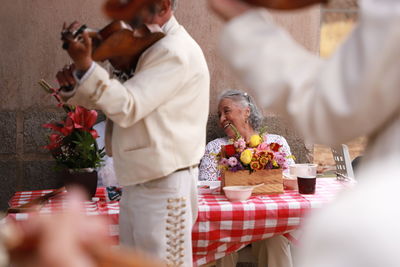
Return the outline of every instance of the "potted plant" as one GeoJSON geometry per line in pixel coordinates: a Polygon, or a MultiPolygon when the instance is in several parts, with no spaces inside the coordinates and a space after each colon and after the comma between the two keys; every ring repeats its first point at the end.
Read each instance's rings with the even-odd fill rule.
{"type": "Polygon", "coordinates": [[[61,121],[44,124],[43,127],[52,130],[48,137],[49,142],[44,148],[48,149],[55,160],[56,164],[56,169],[61,171],[64,183],[67,187],[71,185],[79,185],[84,187],[88,193],[90,198],[95,195],[97,184],[97,174],[96,169],[102,165],[103,158],[105,155],[104,148],[99,149],[96,140],[98,133],[93,127],[97,119],[97,112],[94,110],[89,110],[80,106],[63,105],[54,90],[43,80],[39,83],[46,91],[53,94],[59,102],[59,106],[63,107],[66,112],[65,118],[61,121]]]}

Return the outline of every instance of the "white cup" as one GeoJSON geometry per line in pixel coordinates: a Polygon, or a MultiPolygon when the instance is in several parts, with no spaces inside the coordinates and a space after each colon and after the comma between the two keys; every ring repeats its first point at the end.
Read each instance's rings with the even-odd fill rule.
{"type": "Polygon", "coordinates": [[[301,177],[307,176],[316,177],[317,173],[317,164],[311,164],[305,163],[307,164],[298,164],[290,165],[289,168],[289,172],[291,177],[295,178],[299,176],[303,176],[301,177]]]}

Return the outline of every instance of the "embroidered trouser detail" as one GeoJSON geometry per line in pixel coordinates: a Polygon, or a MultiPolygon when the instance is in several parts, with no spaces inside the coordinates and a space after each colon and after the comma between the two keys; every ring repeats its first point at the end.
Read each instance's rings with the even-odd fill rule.
{"type": "Polygon", "coordinates": [[[192,267],[192,252],[191,229],[196,218],[197,214],[197,186],[198,168],[186,170],[178,171],[162,178],[150,181],[145,183],[124,187],[120,204],[120,238],[121,244],[134,247],[149,253],[153,256],[163,260],[171,266],[192,267]]]}
{"type": "Polygon", "coordinates": [[[167,254],[166,258],[167,262],[167,266],[175,267],[179,266],[183,266],[184,250],[185,240],[184,242],[185,221],[184,217],[186,213],[186,198],[183,197],[179,198],[170,198],[167,200],[168,204],[167,205],[168,215],[166,221],[166,250],[167,254]]]}

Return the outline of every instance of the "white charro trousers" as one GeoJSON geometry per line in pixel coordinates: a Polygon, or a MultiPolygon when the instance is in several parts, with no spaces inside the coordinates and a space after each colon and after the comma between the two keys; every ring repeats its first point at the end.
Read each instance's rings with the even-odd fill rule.
{"type": "Polygon", "coordinates": [[[181,170],[177,171],[167,176],[148,182],[131,186],[124,187],[120,204],[120,214],[119,218],[120,236],[120,244],[128,246],[133,246],[159,258],[166,261],[168,266],[177,266],[192,267],[192,248],[191,233],[192,227],[197,217],[198,208],[197,193],[198,167],[181,170]]]}

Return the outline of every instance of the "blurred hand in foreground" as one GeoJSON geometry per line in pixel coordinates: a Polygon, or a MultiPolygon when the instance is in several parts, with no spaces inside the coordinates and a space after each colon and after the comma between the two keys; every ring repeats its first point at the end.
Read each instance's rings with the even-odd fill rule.
{"type": "Polygon", "coordinates": [[[79,191],[73,191],[68,194],[67,206],[64,211],[53,215],[38,215],[30,217],[28,221],[21,221],[17,223],[9,223],[5,224],[1,232],[2,240],[10,253],[10,260],[13,267],[55,267],[112,267],[116,266],[121,267],[163,267],[166,265],[153,257],[131,249],[117,248],[113,248],[111,242],[108,232],[108,225],[104,218],[97,216],[89,216],[85,215],[83,204],[84,199],[83,194],[79,191]]]}
{"type": "Polygon", "coordinates": [[[209,0],[208,2],[211,9],[219,16],[223,19],[223,20],[228,21],[233,18],[240,15],[250,9],[252,6],[243,2],[239,0],[209,0]]]}
{"type": "Polygon", "coordinates": [[[71,192],[68,196],[68,206],[64,212],[51,215],[36,215],[26,221],[22,221],[14,226],[13,240],[9,240],[8,245],[10,252],[10,259],[14,266],[39,266],[48,267],[52,266],[67,267],[87,267],[96,266],[95,260],[91,255],[90,248],[94,245],[101,244],[105,245],[110,244],[107,232],[107,224],[102,218],[93,216],[86,216],[82,210],[83,197],[80,192],[71,192]]]}

